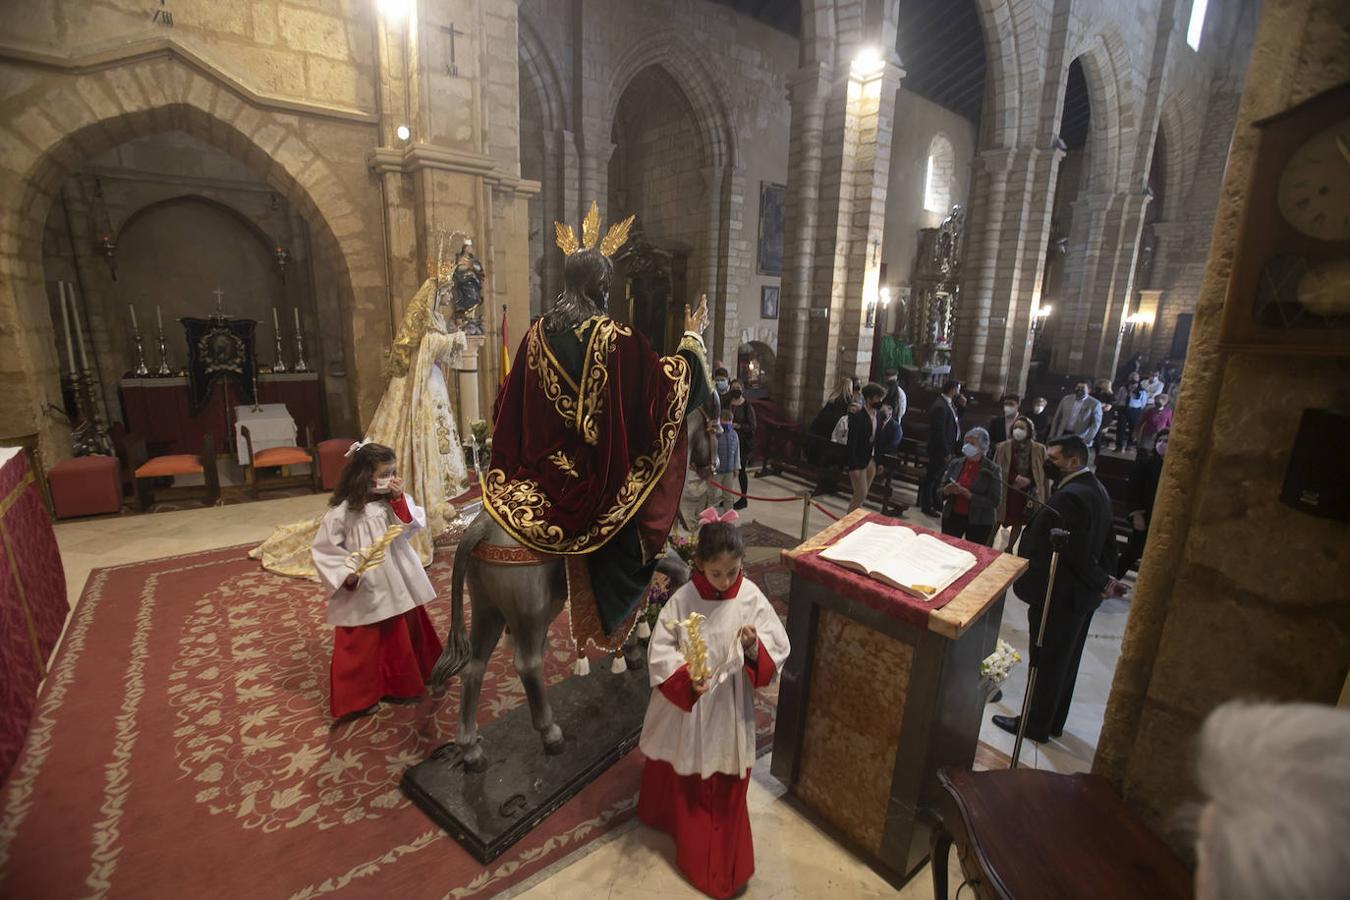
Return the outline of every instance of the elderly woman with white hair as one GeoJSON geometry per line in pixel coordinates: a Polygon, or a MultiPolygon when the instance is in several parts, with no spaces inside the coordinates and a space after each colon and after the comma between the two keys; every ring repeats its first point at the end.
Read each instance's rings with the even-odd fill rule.
{"type": "Polygon", "coordinates": [[[943,497],[942,533],[980,544],[988,544],[996,523],[1001,498],[1003,481],[1001,468],[989,457],[990,439],[988,432],[983,427],[975,427],[966,432],[960,455],[948,465],[940,492],[943,497]]]}
{"type": "Polygon", "coordinates": [[[1346,877],[1350,869],[1350,710],[1312,704],[1228,704],[1217,708],[1206,721],[1199,739],[1198,779],[1206,800],[1198,821],[1196,889],[1197,900],[1336,900],[1350,895],[1346,877]]]}

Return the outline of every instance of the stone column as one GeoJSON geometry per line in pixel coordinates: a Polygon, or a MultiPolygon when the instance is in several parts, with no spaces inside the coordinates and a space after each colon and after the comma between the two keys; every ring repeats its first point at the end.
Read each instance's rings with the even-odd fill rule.
{"type": "MultiPolygon", "coordinates": [[[[800,421],[804,418],[803,397],[806,386],[806,351],[809,332],[818,323],[812,319],[815,234],[818,222],[825,111],[829,97],[831,70],[818,62],[801,69],[792,77],[790,88],[791,113],[789,158],[785,212],[783,269],[780,298],[780,315],[775,394],[790,414],[800,421]]],[[[828,310],[822,310],[822,318],[828,315],[828,310]]]]}
{"type": "Polygon", "coordinates": [[[954,372],[972,388],[997,394],[1009,390],[1024,393],[1031,352],[1031,319],[1040,299],[1056,177],[1062,150],[1024,147],[988,149],[979,155],[976,181],[973,187],[962,280],[962,294],[957,311],[954,344],[954,372]]]}

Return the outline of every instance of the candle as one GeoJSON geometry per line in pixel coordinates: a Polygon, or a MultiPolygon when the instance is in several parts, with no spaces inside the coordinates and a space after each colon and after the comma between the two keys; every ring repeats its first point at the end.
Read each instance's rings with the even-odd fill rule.
{"type": "Polygon", "coordinates": [[[273,307],[272,311],[274,323],[274,329],[279,335],[279,323],[277,311],[276,307],[273,307]]]}
{"type": "Polygon", "coordinates": [[[82,330],[76,297],[73,284],[70,287],[70,299],[71,313],[75,326],[75,335],[81,358],[81,366],[82,370],[87,371],[90,369],[83,337],[82,330]]]}
{"type": "Polygon", "coordinates": [[[128,308],[129,308],[131,320],[133,327],[133,331],[139,332],[139,328],[133,304],[129,304],[128,308]]]}
{"type": "Polygon", "coordinates": [[[158,332],[162,335],[163,331],[162,316],[162,312],[160,306],[156,304],[156,315],[158,332]]]}
{"type": "Polygon", "coordinates": [[[72,339],[69,314],[66,303],[66,285],[65,281],[59,281],[58,285],[64,330],[67,356],[72,377],[77,373],[72,339]]]}
{"type": "Polygon", "coordinates": [[[300,332],[300,319],[298,311],[298,308],[293,308],[294,318],[295,322],[295,326],[297,334],[300,332]]]}

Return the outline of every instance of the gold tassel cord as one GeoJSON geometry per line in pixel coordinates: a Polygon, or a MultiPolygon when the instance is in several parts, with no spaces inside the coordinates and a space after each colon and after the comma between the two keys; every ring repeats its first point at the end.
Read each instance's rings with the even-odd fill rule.
{"type": "Polygon", "coordinates": [[[391,524],[383,535],[368,547],[354,552],[348,556],[348,562],[352,564],[355,574],[359,575],[376,568],[384,562],[386,557],[386,552],[391,543],[404,532],[404,526],[400,524],[391,524]]]}

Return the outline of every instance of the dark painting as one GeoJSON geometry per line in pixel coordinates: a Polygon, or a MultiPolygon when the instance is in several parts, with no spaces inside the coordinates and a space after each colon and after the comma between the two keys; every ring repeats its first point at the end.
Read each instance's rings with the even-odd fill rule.
{"type": "Polygon", "coordinates": [[[761,191],[758,250],[757,258],[759,274],[777,276],[782,275],[782,268],[784,241],[784,210],[786,190],[786,185],[761,182],[761,191]]]}

